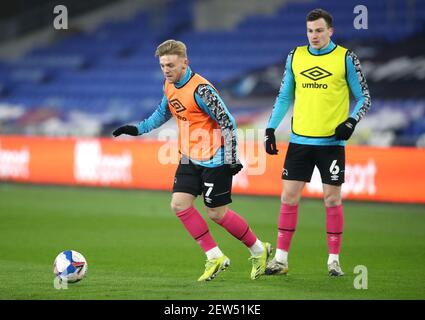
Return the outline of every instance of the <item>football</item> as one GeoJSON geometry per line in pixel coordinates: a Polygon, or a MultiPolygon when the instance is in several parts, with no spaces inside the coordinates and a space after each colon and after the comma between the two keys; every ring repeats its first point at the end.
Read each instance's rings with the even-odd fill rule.
{"type": "Polygon", "coordinates": [[[53,273],[63,281],[70,283],[74,283],[82,280],[87,272],[88,266],[87,262],[84,256],[80,253],[76,251],[72,250],[67,250],[58,254],[54,261],[53,268],[53,273]]]}

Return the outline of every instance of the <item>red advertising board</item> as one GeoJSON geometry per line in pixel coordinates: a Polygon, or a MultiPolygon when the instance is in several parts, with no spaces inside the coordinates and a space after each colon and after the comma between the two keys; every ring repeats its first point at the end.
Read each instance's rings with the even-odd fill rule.
{"type": "MultiPolygon", "coordinates": [[[[28,182],[32,183],[97,186],[108,186],[116,188],[135,188],[165,190],[171,190],[178,159],[177,142],[142,139],[76,138],[29,137],[19,136],[0,136],[0,181],[28,182]]],[[[345,182],[342,188],[343,198],[350,199],[414,203],[425,203],[425,149],[399,147],[383,148],[360,146],[346,146],[346,163],[345,182]]],[[[239,144],[239,154],[244,168],[234,179],[234,193],[260,195],[280,195],[282,186],[281,175],[287,144],[279,144],[280,153],[276,156],[266,155],[261,144],[245,142],[239,144]]],[[[307,197],[322,197],[322,186],[319,172],[315,170],[311,182],[306,185],[303,195],[307,197]]]]}

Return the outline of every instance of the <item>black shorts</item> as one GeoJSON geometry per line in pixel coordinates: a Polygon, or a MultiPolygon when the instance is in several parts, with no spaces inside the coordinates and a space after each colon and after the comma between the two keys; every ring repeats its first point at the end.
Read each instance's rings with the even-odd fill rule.
{"type": "Polygon", "coordinates": [[[344,182],[345,166],[345,146],[322,146],[306,145],[290,143],[288,147],[281,179],[288,180],[292,180],[310,182],[315,165],[319,169],[322,181],[322,183],[339,186],[344,182]]]}
{"type": "Polygon", "coordinates": [[[203,194],[204,204],[208,207],[213,208],[226,205],[232,202],[231,196],[232,180],[233,177],[229,175],[225,172],[224,166],[210,168],[197,165],[189,161],[189,163],[180,163],[176,171],[173,188],[173,192],[182,192],[191,194],[195,196],[203,194]]]}

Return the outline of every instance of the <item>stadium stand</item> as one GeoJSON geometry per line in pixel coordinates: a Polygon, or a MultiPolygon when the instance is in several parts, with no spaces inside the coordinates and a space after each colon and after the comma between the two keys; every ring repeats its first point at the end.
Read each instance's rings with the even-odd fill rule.
{"type": "MultiPolygon", "coordinates": [[[[16,133],[61,135],[109,135],[111,128],[123,122],[141,119],[152,112],[162,96],[162,76],[152,52],[159,43],[168,38],[177,38],[188,44],[191,67],[217,85],[240,124],[255,125],[263,128],[280,84],[285,57],[291,48],[305,43],[305,14],[314,7],[322,7],[332,12],[335,22],[335,41],[352,49],[359,55],[369,82],[373,100],[371,114],[361,124],[353,142],[361,144],[386,145],[421,145],[425,132],[425,94],[423,90],[425,78],[424,36],[425,14],[425,1],[382,0],[368,2],[368,29],[357,30],[353,27],[354,9],[358,2],[353,0],[338,2],[329,0],[313,1],[281,1],[280,7],[271,13],[255,15],[248,11],[231,29],[221,30],[214,28],[197,30],[195,13],[201,2],[193,0],[184,2],[168,1],[161,10],[150,8],[139,11],[125,21],[110,21],[89,32],[76,32],[44,47],[33,49],[15,61],[0,62],[0,133],[16,133]]],[[[287,131],[285,121],[280,131],[287,131]]],[[[219,16],[219,12],[211,11],[211,15],[219,16]]]]}

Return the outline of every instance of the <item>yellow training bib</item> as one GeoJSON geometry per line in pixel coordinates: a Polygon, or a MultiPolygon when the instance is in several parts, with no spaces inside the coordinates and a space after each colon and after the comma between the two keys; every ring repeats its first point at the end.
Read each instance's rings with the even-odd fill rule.
{"type": "Polygon", "coordinates": [[[309,52],[307,46],[303,46],[296,48],[292,58],[292,69],[295,81],[295,99],[292,123],[292,131],[298,135],[310,137],[328,137],[334,135],[334,131],[337,125],[344,121],[348,117],[349,109],[349,90],[346,78],[346,57],[347,49],[337,46],[329,53],[321,55],[314,55],[309,52]]]}

